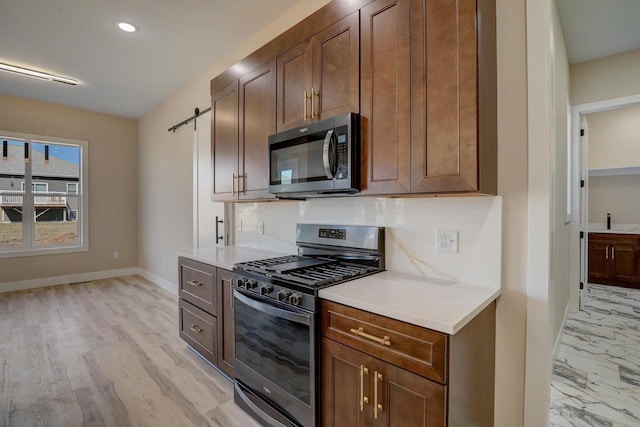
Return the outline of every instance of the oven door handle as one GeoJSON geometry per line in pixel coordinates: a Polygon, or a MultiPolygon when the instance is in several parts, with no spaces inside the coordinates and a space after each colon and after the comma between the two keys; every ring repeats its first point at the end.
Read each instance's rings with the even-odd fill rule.
{"type": "Polygon", "coordinates": [[[280,318],[309,326],[311,325],[311,314],[307,315],[298,313],[293,311],[285,310],[259,301],[249,297],[234,289],[234,296],[241,302],[257,310],[280,318]]]}

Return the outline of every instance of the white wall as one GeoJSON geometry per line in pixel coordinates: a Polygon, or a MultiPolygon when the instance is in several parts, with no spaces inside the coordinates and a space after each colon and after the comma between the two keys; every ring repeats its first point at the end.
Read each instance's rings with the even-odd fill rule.
{"type": "Polygon", "coordinates": [[[137,120],[98,113],[48,103],[0,95],[0,129],[9,131],[89,141],[89,213],[89,251],[85,252],[0,259],[0,283],[14,289],[29,287],[36,281],[38,286],[56,283],[55,277],[67,277],[89,273],[134,268],[138,265],[137,219],[138,215],[137,204],[138,187],[136,171],[137,154],[136,141],[137,120]],[[112,251],[119,251],[119,260],[113,260],[112,251]]]}
{"type": "Polygon", "coordinates": [[[571,252],[570,241],[575,250],[579,249],[577,239],[570,240],[571,229],[577,230],[577,220],[572,224],[567,222],[567,204],[572,202],[567,200],[567,181],[571,180],[568,169],[568,148],[570,144],[567,129],[568,125],[569,89],[569,62],[562,27],[557,9],[556,0],[552,0],[553,48],[553,101],[552,124],[554,130],[553,143],[554,149],[552,153],[553,164],[552,183],[553,194],[552,229],[552,277],[550,301],[551,327],[551,344],[555,343],[559,338],[565,315],[569,302],[570,288],[579,289],[579,269],[578,258],[571,258],[571,252]]]}
{"type": "Polygon", "coordinates": [[[631,95],[640,94],[640,80],[637,72],[640,68],[640,49],[582,63],[571,65],[571,94],[572,104],[576,105],[631,95]]]}
{"type": "Polygon", "coordinates": [[[589,169],[596,169],[626,167],[640,167],[640,106],[633,107],[621,108],[593,113],[587,115],[589,127],[588,147],[589,159],[589,169]]]}
{"type": "Polygon", "coordinates": [[[606,224],[607,213],[611,213],[612,229],[621,229],[634,228],[640,226],[640,175],[623,175],[621,176],[601,176],[589,178],[589,223],[594,225],[598,223],[598,228],[603,228],[606,224]]]}

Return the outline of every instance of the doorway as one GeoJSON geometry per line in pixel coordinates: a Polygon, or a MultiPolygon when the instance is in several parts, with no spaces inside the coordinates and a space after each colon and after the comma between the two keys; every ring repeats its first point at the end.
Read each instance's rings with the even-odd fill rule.
{"type": "MultiPolygon", "coordinates": [[[[589,290],[588,278],[589,244],[589,223],[606,224],[606,217],[601,218],[596,222],[589,218],[589,174],[590,169],[588,141],[589,137],[588,121],[587,116],[594,113],[640,106],[640,95],[624,97],[576,105],[571,108],[572,149],[573,173],[576,182],[580,183],[579,190],[573,200],[573,205],[578,207],[579,211],[578,215],[580,232],[579,259],[579,278],[580,286],[577,292],[570,292],[570,304],[584,311],[584,303],[589,290]]],[[[605,231],[607,227],[602,227],[605,231]]]]}

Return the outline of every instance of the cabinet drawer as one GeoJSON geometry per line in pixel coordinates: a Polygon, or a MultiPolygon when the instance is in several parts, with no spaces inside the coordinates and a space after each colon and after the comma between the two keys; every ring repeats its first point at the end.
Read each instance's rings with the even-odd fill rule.
{"type": "Polygon", "coordinates": [[[179,296],[200,308],[213,315],[217,315],[217,301],[215,284],[216,280],[216,268],[212,266],[181,257],[179,258],[180,280],[179,296]]]}
{"type": "Polygon", "coordinates": [[[179,315],[180,337],[183,339],[203,356],[210,361],[215,364],[217,363],[217,319],[213,316],[198,308],[183,299],[180,299],[179,306],[179,315]]]}
{"type": "Polygon", "coordinates": [[[447,383],[447,367],[448,335],[371,313],[327,301],[322,301],[322,334],[326,337],[433,380],[443,384],[447,383]]]}

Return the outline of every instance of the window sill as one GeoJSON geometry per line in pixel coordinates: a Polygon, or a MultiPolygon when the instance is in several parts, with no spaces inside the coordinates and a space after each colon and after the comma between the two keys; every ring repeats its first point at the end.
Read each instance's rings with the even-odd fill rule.
{"type": "Polygon", "coordinates": [[[15,250],[8,250],[0,251],[0,259],[9,258],[28,257],[33,256],[50,255],[70,253],[85,252],[89,251],[88,245],[81,246],[50,247],[44,248],[35,249],[15,250]]]}

